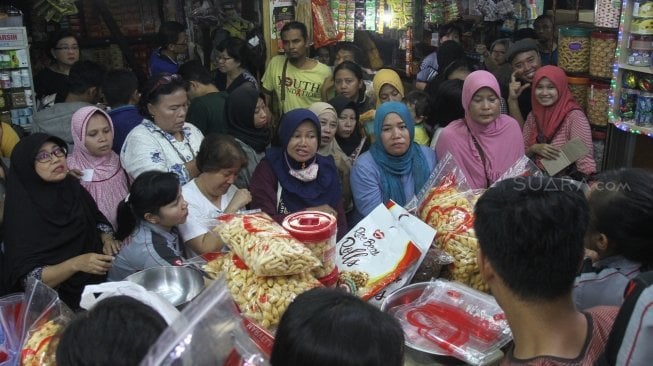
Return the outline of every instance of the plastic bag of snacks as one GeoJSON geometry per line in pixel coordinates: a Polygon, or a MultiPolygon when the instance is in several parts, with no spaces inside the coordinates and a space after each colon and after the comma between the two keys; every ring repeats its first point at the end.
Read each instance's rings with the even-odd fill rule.
{"type": "Polygon", "coordinates": [[[313,40],[315,49],[322,47],[327,46],[341,40],[344,34],[338,32],[327,0],[311,0],[313,23],[313,40]]]}
{"type": "Polygon", "coordinates": [[[61,333],[74,316],[72,312],[58,297],[57,292],[34,278],[28,277],[25,290],[24,299],[25,310],[23,323],[27,331],[23,337],[20,364],[25,366],[38,365],[43,366],[56,365],[56,350],[61,333]]]}
{"type": "Polygon", "coordinates": [[[173,365],[177,366],[190,365],[247,366],[261,366],[269,364],[267,360],[271,352],[273,341],[273,337],[266,331],[240,315],[228,290],[224,279],[220,278],[214,282],[189,304],[184,308],[180,317],[160,335],[156,343],[152,345],[140,365],[173,365]]]}
{"type": "Polygon", "coordinates": [[[442,245],[442,249],[451,255],[454,259],[450,267],[451,279],[469,286],[480,291],[489,292],[489,287],[482,279],[480,275],[480,271],[477,263],[478,241],[474,233],[473,229],[460,234],[448,233],[443,236],[442,245]]]}
{"type": "Polygon", "coordinates": [[[276,276],[297,274],[309,271],[321,264],[308,248],[294,238],[268,215],[262,212],[257,213],[235,214],[228,214],[218,217],[218,224],[215,229],[229,246],[245,263],[254,272],[259,276],[276,276]]]}
{"type": "Polygon", "coordinates": [[[442,280],[436,280],[428,285],[422,294],[416,301],[389,309],[389,312],[395,316],[401,324],[406,338],[406,343],[413,347],[434,353],[453,356],[469,364],[478,365],[494,361],[500,353],[500,349],[513,338],[503,311],[492,297],[456,283],[442,280]]]}
{"type": "Polygon", "coordinates": [[[496,185],[499,181],[515,177],[522,176],[528,177],[529,176],[543,176],[542,171],[537,167],[536,163],[524,155],[513,164],[496,182],[492,184],[492,186],[496,185]]]}
{"type": "Polygon", "coordinates": [[[0,343],[0,365],[15,365],[21,346],[21,337],[23,330],[22,321],[24,293],[16,293],[0,297],[0,325],[2,336],[2,340],[0,343]]]}
{"type": "Polygon", "coordinates": [[[242,314],[250,318],[265,328],[269,329],[276,326],[288,306],[296,296],[312,288],[323,286],[308,272],[286,276],[280,276],[262,277],[258,276],[252,271],[235,255],[228,256],[223,262],[223,269],[229,290],[232,295],[242,314]]]}

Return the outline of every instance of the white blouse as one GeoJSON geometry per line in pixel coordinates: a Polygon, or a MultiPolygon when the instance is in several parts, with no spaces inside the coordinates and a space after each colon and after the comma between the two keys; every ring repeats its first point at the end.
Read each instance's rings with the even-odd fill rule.
{"type": "Polygon", "coordinates": [[[122,164],[132,181],[142,173],[151,170],[175,173],[179,178],[181,186],[192,179],[184,164],[195,159],[201,143],[204,137],[201,131],[189,123],[185,123],[182,130],[183,140],[179,141],[172,135],[164,131],[150,120],[144,119],[141,124],[132,129],[126,138],[121,151],[120,158],[122,164]]]}

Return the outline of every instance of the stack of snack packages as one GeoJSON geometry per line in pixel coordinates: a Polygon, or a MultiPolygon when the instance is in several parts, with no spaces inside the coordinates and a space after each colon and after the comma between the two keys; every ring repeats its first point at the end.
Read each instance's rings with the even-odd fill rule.
{"type": "Polygon", "coordinates": [[[311,273],[312,270],[321,266],[320,260],[303,244],[294,238],[280,225],[264,212],[229,214],[218,217],[218,224],[214,230],[218,233],[226,244],[231,248],[231,252],[209,261],[204,267],[209,273],[224,274],[229,290],[242,314],[268,329],[274,328],[289,305],[296,296],[312,288],[323,286],[311,273]]]}
{"type": "Polygon", "coordinates": [[[469,189],[463,174],[448,154],[438,165],[424,189],[420,193],[417,205],[418,215],[422,220],[437,230],[436,239],[436,246],[452,256],[454,260],[450,266],[451,280],[457,281],[480,291],[488,292],[490,287],[482,280],[476,258],[478,247],[478,242],[473,228],[474,216],[473,212],[475,203],[483,191],[469,189]]]}

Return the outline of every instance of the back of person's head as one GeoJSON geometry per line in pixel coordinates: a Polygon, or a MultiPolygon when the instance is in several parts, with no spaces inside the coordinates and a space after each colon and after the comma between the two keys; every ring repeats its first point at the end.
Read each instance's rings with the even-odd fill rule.
{"type": "Polygon", "coordinates": [[[138,80],[135,75],[131,70],[123,69],[116,69],[108,71],[102,85],[102,89],[105,99],[109,106],[114,107],[129,104],[132,98],[138,89],[138,80]]]}
{"type": "Polygon", "coordinates": [[[178,22],[174,21],[166,21],[161,24],[157,35],[159,44],[160,47],[164,48],[171,44],[176,44],[178,39],[179,34],[185,31],[186,27],[182,24],[178,22]]]}
{"type": "Polygon", "coordinates": [[[365,54],[359,46],[352,42],[338,42],[335,47],[335,55],[341,50],[349,52],[354,55],[354,62],[363,67],[369,67],[369,60],[367,54],[365,54]]]}
{"type": "Polygon", "coordinates": [[[305,41],[308,41],[308,32],[305,24],[301,22],[297,21],[292,21],[285,23],[280,32],[281,35],[283,36],[284,33],[290,30],[298,30],[301,32],[302,36],[305,41]]]}
{"type": "Polygon", "coordinates": [[[228,37],[220,42],[216,47],[216,50],[220,52],[226,52],[229,57],[233,58],[234,62],[240,63],[243,68],[254,74],[256,71],[253,60],[254,57],[249,47],[245,41],[236,37],[228,37]]]}
{"type": "Polygon", "coordinates": [[[465,111],[462,105],[462,93],[464,81],[456,78],[451,80],[446,80],[440,83],[432,99],[432,103],[428,116],[427,123],[432,126],[446,127],[451,122],[465,117],[465,111]]]}
{"type": "Polygon", "coordinates": [[[217,134],[208,134],[203,138],[196,160],[197,167],[200,172],[216,172],[223,169],[229,169],[235,166],[241,167],[246,166],[248,161],[245,153],[235,138],[229,135],[217,134]]]}
{"type": "Polygon", "coordinates": [[[415,116],[419,117],[422,116],[426,116],[429,112],[429,95],[425,92],[421,90],[413,90],[406,95],[405,100],[406,102],[414,105],[415,116]]]}
{"type": "Polygon", "coordinates": [[[592,188],[589,196],[590,220],[588,236],[596,233],[606,235],[608,242],[608,251],[615,255],[622,255],[630,260],[642,263],[648,270],[653,269],[653,249],[651,242],[653,235],[653,172],[642,169],[629,168],[604,172],[598,176],[592,188]]]}
{"type": "Polygon", "coordinates": [[[474,226],[480,247],[480,255],[486,260],[504,285],[516,298],[532,303],[554,301],[570,294],[584,254],[584,237],[589,221],[589,208],[582,189],[571,181],[557,178],[543,177],[518,177],[499,182],[495,187],[488,189],[478,201],[475,210],[476,217],[474,226]]]}
{"type": "Polygon", "coordinates": [[[179,181],[177,175],[171,172],[147,171],[138,176],[132,184],[128,196],[120,202],[117,209],[117,221],[118,227],[115,236],[116,240],[123,240],[132,234],[138,223],[143,220],[146,214],[151,214],[155,215],[159,214],[160,208],[169,204],[177,198],[179,191],[179,181]]]}
{"type": "Polygon", "coordinates": [[[181,65],[178,70],[178,74],[187,82],[192,82],[190,81],[198,82],[201,84],[207,85],[212,83],[213,79],[209,71],[203,65],[200,60],[191,60],[181,65]]]}
{"type": "Polygon", "coordinates": [[[99,301],[89,312],[79,314],[66,328],[63,332],[56,351],[57,364],[63,366],[80,366],[84,365],[107,366],[126,366],[137,365],[146,354],[150,347],[168,326],[160,314],[151,307],[129,296],[116,296],[99,301]]]}
{"type": "Polygon", "coordinates": [[[160,73],[149,78],[143,87],[143,91],[138,104],[139,112],[145,117],[152,118],[147,104],[157,104],[160,100],[161,96],[173,94],[175,92],[180,89],[188,90],[188,84],[179,74],[160,73]]]}
{"type": "Polygon", "coordinates": [[[291,303],[281,319],[276,335],[270,362],[272,366],[398,366],[403,365],[404,338],[402,328],[396,319],[355,296],[346,293],[338,289],[316,288],[301,294],[291,303]]]}
{"type": "Polygon", "coordinates": [[[104,66],[92,61],[79,61],[73,64],[69,72],[68,84],[70,89],[70,93],[77,95],[81,95],[87,92],[91,88],[95,88],[100,89],[104,81],[106,70],[104,66]]]}
{"type": "Polygon", "coordinates": [[[523,39],[533,39],[533,40],[537,39],[537,35],[535,30],[532,28],[521,28],[516,31],[513,36],[513,41],[516,42],[523,39]]]}
{"type": "Polygon", "coordinates": [[[438,28],[438,33],[439,39],[441,39],[452,34],[453,33],[457,33],[459,39],[462,35],[462,29],[458,24],[454,22],[444,24],[438,28]]]}
{"type": "Polygon", "coordinates": [[[464,48],[460,43],[450,40],[442,43],[438,50],[437,56],[438,68],[438,72],[441,73],[452,63],[457,60],[464,59],[466,56],[464,48]]]}

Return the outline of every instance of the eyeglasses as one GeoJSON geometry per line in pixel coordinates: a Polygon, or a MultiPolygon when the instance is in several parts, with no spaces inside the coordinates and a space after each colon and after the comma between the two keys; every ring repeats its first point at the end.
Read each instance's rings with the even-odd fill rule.
{"type": "Polygon", "coordinates": [[[52,49],[57,50],[73,51],[77,51],[79,50],[79,46],[63,46],[59,47],[55,47],[52,49]]]}
{"type": "Polygon", "coordinates": [[[66,156],[67,152],[64,148],[60,147],[55,147],[51,152],[43,151],[39,152],[36,156],[34,160],[40,163],[47,163],[52,161],[53,157],[54,156],[60,158],[62,158],[66,156]]]}
{"type": "Polygon", "coordinates": [[[158,90],[161,86],[169,84],[174,81],[178,81],[183,80],[181,76],[177,74],[166,74],[159,76],[158,80],[150,90],[147,95],[150,96],[158,90]]]}

